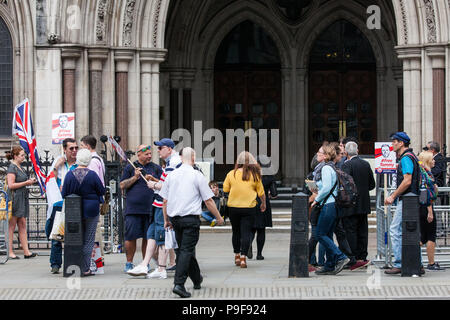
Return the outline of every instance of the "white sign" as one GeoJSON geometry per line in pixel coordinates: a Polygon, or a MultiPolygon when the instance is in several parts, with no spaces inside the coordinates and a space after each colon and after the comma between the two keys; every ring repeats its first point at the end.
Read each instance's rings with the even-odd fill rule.
{"type": "Polygon", "coordinates": [[[75,113],[57,113],[52,115],[52,144],[62,144],[63,140],[67,138],[71,138],[75,139],[75,113]]]}
{"type": "Polygon", "coordinates": [[[379,174],[390,173],[395,173],[397,169],[396,157],[396,153],[393,151],[392,142],[375,142],[375,172],[379,174]]]}

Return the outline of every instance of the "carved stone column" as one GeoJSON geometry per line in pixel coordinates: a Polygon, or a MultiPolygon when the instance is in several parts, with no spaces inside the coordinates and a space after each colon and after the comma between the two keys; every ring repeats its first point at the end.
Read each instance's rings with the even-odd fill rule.
{"type": "Polygon", "coordinates": [[[442,146],[445,142],[446,136],[446,125],[445,102],[445,80],[446,76],[445,69],[445,47],[430,47],[426,49],[428,56],[430,56],[432,60],[433,82],[433,140],[437,142],[442,146]]]}
{"type": "Polygon", "coordinates": [[[88,51],[89,65],[89,120],[89,134],[94,135],[97,139],[103,134],[102,121],[103,104],[102,100],[103,90],[102,81],[103,73],[102,73],[104,61],[108,58],[108,50],[102,49],[92,49],[88,51]]]}
{"type": "MultiPolygon", "coordinates": [[[[153,142],[159,140],[160,136],[160,127],[159,123],[160,119],[159,98],[159,64],[165,59],[166,50],[159,50],[155,50],[142,51],[140,56],[141,70],[141,106],[142,128],[142,143],[147,143],[153,146],[153,142]]],[[[158,155],[154,152],[153,155],[152,162],[159,163],[158,155]]]]}
{"type": "Polygon", "coordinates": [[[129,124],[128,117],[129,112],[128,105],[128,77],[129,63],[133,57],[133,51],[116,51],[115,54],[116,71],[115,75],[116,83],[116,125],[115,123],[116,130],[116,134],[121,137],[120,145],[124,150],[128,150],[131,146],[128,145],[128,135],[129,131],[128,128],[129,124]]]}
{"type": "Polygon", "coordinates": [[[411,139],[411,145],[415,151],[420,151],[422,142],[422,81],[421,74],[422,70],[421,65],[421,48],[402,48],[397,50],[399,54],[399,59],[403,59],[404,85],[404,129],[411,139]]]}
{"type": "Polygon", "coordinates": [[[75,99],[76,95],[75,90],[75,76],[76,62],[81,55],[81,51],[78,49],[63,49],[61,55],[63,62],[63,113],[75,112],[75,105],[76,101],[75,99]]]}

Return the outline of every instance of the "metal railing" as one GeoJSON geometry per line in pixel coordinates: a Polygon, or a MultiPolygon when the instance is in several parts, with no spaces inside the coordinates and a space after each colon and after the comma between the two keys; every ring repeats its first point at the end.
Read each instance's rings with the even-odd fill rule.
{"type": "MultiPolygon", "coordinates": [[[[394,205],[387,206],[387,215],[385,212],[385,207],[384,203],[385,195],[385,191],[383,187],[377,187],[376,207],[377,229],[377,255],[374,262],[382,265],[386,268],[391,266],[393,254],[389,231],[393,216],[395,214],[396,206],[394,205]]],[[[433,206],[437,227],[435,255],[435,261],[439,263],[441,266],[450,267],[450,205],[446,204],[438,204],[433,206]]],[[[450,187],[439,187],[439,197],[445,197],[450,195],[450,187]]],[[[423,265],[428,264],[428,259],[425,245],[421,247],[423,265]]],[[[391,187],[387,189],[389,195],[396,189],[391,187]]]]}
{"type": "MultiPolygon", "coordinates": [[[[123,168],[122,163],[115,157],[111,157],[116,160],[110,161],[106,161],[106,144],[105,149],[102,153],[105,164],[105,182],[107,190],[111,194],[110,201],[110,209],[108,213],[100,217],[100,223],[105,253],[117,252],[117,247],[123,243],[123,219],[122,215],[123,201],[119,184],[123,168]],[[112,186],[114,190],[111,191],[112,186]]],[[[48,205],[46,197],[41,195],[39,186],[36,185],[28,187],[29,191],[29,216],[27,219],[27,231],[29,247],[33,249],[47,249],[51,247],[51,242],[47,240],[45,229],[48,205]]],[[[0,157],[0,190],[3,190],[7,171],[10,162],[0,157]]],[[[44,158],[40,158],[41,167],[46,175],[55,158],[50,156],[46,150],[44,158]]],[[[32,165],[28,158],[21,164],[28,176],[34,175],[32,165]]],[[[13,242],[13,247],[18,249],[20,245],[16,231],[13,242]]],[[[132,154],[128,152],[128,157],[132,154]]]]}

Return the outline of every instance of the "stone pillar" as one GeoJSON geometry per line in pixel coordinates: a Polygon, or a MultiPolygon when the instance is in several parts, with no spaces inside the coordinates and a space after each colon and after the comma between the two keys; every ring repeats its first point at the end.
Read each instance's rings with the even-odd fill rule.
{"type": "Polygon", "coordinates": [[[296,175],[299,179],[299,187],[302,180],[304,182],[304,173],[311,171],[309,167],[310,160],[309,157],[309,137],[308,133],[310,129],[308,125],[309,108],[308,97],[308,68],[302,68],[297,70],[296,78],[297,82],[294,91],[297,95],[297,99],[295,107],[298,116],[296,128],[297,129],[296,134],[298,138],[296,152],[296,157],[298,166],[296,166],[296,175]]]}
{"type": "Polygon", "coordinates": [[[75,112],[75,107],[76,103],[75,96],[76,98],[75,87],[75,76],[76,62],[81,55],[81,51],[78,49],[63,49],[61,55],[63,62],[63,113],[75,112]]]}
{"type": "Polygon", "coordinates": [[[388,117],[389,111],[385,109],[387,109],[387,105],[385,97],[385,93],[386,89],[385,87],[386,73],[386,68],[377,68],[376,73],[377,71],[377,116],[377,134],[376,141],[381,141],[386,138],[384,133],[388,131],[387,128],[391,127],[390,124],[392,120],[392,117],[388,117]]]}
{"type": "MultiPolygon", "coordinates": [[[[159,81],[159,65],[164,59],[166,54],[166,50],[151,50],[147,51],[142,51],[140,56],[141,70],[141,95],[142,143],[154,146],[153,142],[160,140],[160,127],[159,123],[160,119],[159,96],[159,90],[160,86],[159,81]]],[[[152,161],[159,164],[159,157],[157,156],[157,152],[153,151],[152,161]]]]}
{"type": "Polygon", "coordinates": [[[399,59],[403,59],[404,85],[404,131],[411,137],[411,147],[417,152],[421,150],[422,140],[422,81],[421,74],[422,70],[421,65],[421,48],[402,48],[398,49],[399,59]]]}
{"type": "Polygon", "coordinates": [[[88,51],[89,65],[89,133],[98,139],[103,134],[102,121],[102,114],[103,104],[102,100],[103,92],[102,73],[104,61],[108,58],[108,50],[102,49],[92,49],[88,51]]]}
{"type": "Polygon", "coordinates": [[[445,80],[446,76],[445,69],[445,47],[430,47],[426,49],[428,55],[431,59],[432,63],[433,81],[432,85],[433,89],[433,140],[437,142],[442,146],[445,142],[446,136],[446,125],[445,102],[445,80]]]}
{"type": "Polygon", "coordinates": [[[129,150],[131,146],[128,145],[128,135],[129,131],[128,128],[129,124],[128,119],[129,112],[128,105],[128,75],[129,63],[133,57],[133,52],[129,51],[116,51],[115,54],[116,71],[115,75],[116,83],[116,125],[115,123],[116,131],[116,135],[120,136],[121,140],[120,145],[125,150],[129,150]]]}

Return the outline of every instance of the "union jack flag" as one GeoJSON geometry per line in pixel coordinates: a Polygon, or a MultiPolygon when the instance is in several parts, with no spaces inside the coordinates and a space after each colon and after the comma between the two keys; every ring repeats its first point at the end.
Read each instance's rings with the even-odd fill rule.
{"type": "Polygon", "coordinates": [[[47,178],[40,165],[38,152],[36,146],[36,141],[34,132],[32,124],[31,113],[30,107],[28,99],[26,99],[16,106],[14,111],[13,120],[12,134],[18,136],[20,144],[24,150],[29,156],[41,190],[42,195],[45,193],[46,179],[47,178]]]}

